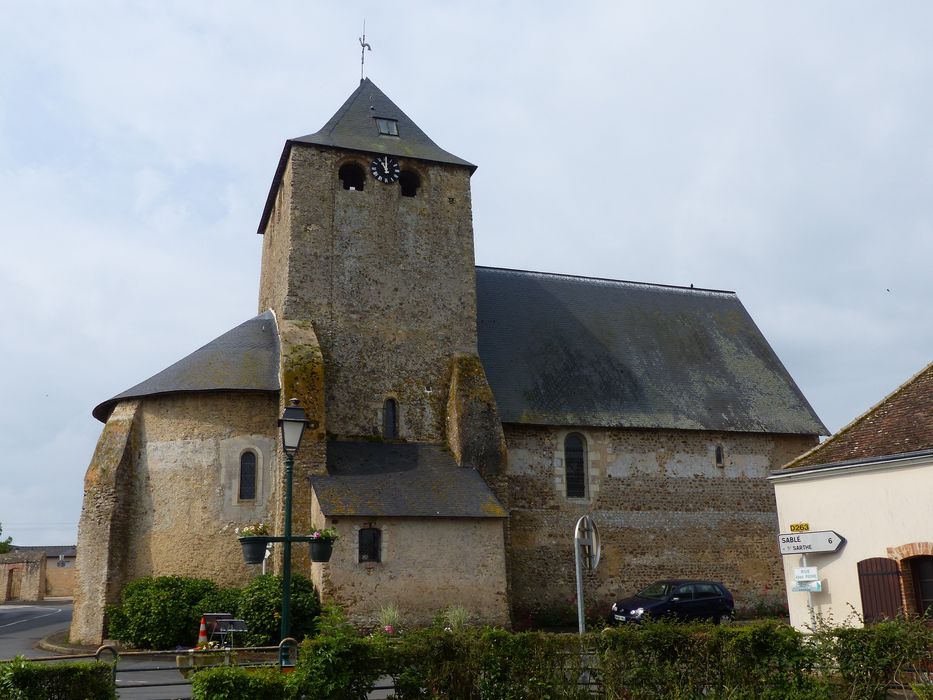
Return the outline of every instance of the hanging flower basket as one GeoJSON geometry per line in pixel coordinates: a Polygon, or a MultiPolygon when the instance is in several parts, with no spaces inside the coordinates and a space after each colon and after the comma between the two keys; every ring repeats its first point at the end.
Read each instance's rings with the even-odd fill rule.
{"type": "Polygon", "coordinates": [[[312,562],[328,562],[332,556],[333,548],[333,540],[329,539],[318,539],[310,541],[310,554],[312,562]]]}
{"type": "Polygon", "coordinates": [[[243,557],[246,564],[261,564],[265,557],[268,542],[270,538],[265,536],[249,536],[238,538],[242,547],[243,557]]]}

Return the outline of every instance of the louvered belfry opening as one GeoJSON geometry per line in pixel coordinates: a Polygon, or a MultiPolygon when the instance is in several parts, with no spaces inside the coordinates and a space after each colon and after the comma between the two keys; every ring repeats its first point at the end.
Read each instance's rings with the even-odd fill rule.
{"type": "Polygon", "coordinates": [[[857,567],[864,623],[869,623],[893,618],[903,612],[901,592],[901,575],[897,562],[892,559],[880,557],[867,559],[858,562],[857,567]]]}

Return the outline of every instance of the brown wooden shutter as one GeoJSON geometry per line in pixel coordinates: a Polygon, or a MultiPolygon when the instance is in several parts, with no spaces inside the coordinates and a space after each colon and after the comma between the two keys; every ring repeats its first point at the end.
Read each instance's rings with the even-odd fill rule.
{"type": "Polygon", "coordinates": [[[871,558],[858,562],[857,567],[863,614],[863,622],[868,623],[893,618],[902,612],[902,605],[899,568],[896,561],[886,558],[871,558]]]}

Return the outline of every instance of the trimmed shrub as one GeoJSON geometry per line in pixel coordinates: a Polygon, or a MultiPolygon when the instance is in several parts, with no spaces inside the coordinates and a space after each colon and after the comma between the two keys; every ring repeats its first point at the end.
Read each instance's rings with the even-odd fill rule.
{"type": "Polygon", "coordinates": [[[234,617],[239,615],[240,600],[242,593],[240,589],[234,588],[217,588],[207,593],[196,605],[196,615],[199,616],[209,612],[214,613],[228,613],[234,617]]]}
{"type": "Polygon", "coordinates": [[[44,664],[27,661],[20,656],[13,661],[0,665],[0,696],[8,700],[86,700],[90,698],[97,700],[108,700],[117,698],[112,665],[103,663],[74,663],[44,664]]]}
{"type": "MultiPolygon", "coordinates": [[[[282,577],[277,575],[263,575],[255,577],[240,593],[239,615],[246,623],[249,631],[244,638],[245,645],[260,646],[275,644],[279,639],[282,584],[282,577]]],[[[310,580],[299,574],[292,574],[291,581],[290,612],[291,622],[291,635],[299,640],[314,634],[317,618],[320,613],[319,597],[310,580]]]]}
{"type": "Polygon", "coordinates": [[[386,645],[383,637],[360,638],[336,607],[329,607],[320,620],[321,636],[314,639],[307,639],[299,646],[299,659],[295,670],[289,677],[288,686],[297,697],[324,698],[331,700],[365,700],[370,690],[387,665],[385,661],[386,645]]]}
{"type": "Polygon", "coordinates": [[[204,611],[199,608],[199,602],[218,589],[210,580],[173,576],[142,578],[127,584],[122,593],[120,606],[108,606],[109,623],[107,632],[111,638],[139,648],[158,649],[170,649],[180,646],[192,647],[197,641],[200,616],[204,611]]]}
{"type": "Polygon", "coordinates": [[[835,666],[843,686],[849,689],[851,696],[870,700],[886,698],[889,685],[894,684],[899,674],[914,668],[926,668],[933,650],[933,631],[925,619],[904,620],[897,619],[876,623],[864,628],[840,628],[821,630],[815,635],[818,641],[827,666],[835,666]]]}
{"type": "Polygon", "coordinates": [[[286,688],[287,677],[279,672],[278,668],[257,668],[247,669],[236,667],[225,667],[206,669],[195,673],[192,680],[192,696],[194,700],[279,700],[290,697],[286,688]]]}

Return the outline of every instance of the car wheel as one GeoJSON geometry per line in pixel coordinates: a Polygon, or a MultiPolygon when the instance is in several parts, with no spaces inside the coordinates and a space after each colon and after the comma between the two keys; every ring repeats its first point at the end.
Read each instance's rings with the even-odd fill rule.
{"type": "Polygon", "coordinates": [[[715,615],[713,619],[714,624],[718,625],[723,624],[729,624],[733,621],[732,614],[726,611],[724,611],[715,615]]]}

